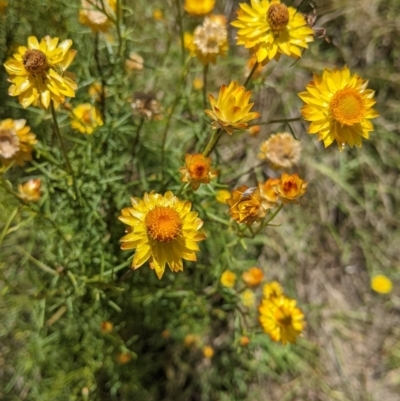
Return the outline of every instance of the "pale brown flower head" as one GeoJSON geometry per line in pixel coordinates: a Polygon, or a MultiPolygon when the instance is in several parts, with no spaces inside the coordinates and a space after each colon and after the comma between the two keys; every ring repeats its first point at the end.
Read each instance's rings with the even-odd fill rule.
{"type": "Polygon", "coordinates": [[[240,223],[245,223],[250,225],[264,218],[266,214],[266,209],[263,207],[261,195],[258,187],[250,187],[243,185],[232,191],[232,197],[226,200],[227,204],[230,206],[229,213],[233,219],[240,223]]]}
{"type": "Polygon", "coordinates": [[[193,190],[197,190],[201,184],[208,184],[212,178],[213,178],[217,175],[215,170],[211,168],[211,157],[206,157],[201,154],[187,154],[185,157],[185,165],[178,170],[181,174],[181,182],[189,182],[193,190]]]}
{"type": "Polygon", "coordinates": [[[128,70],[135,71],[133,70],[139,71],[143,70],[144,59],[138,54],[135,52],[130,52],[129,57],[125,62],[125,66],[127,70],[128,70]]]}
{"type": "Polygon", "coordinates": [[[274,178],[270,178],[265,181],[265,183],[260,183],[259,186],[261,196],[263,200],[263,204],[266,209],[272,208],[277,206],[279,201],[279,197],[277,192],[276,191],[276,186],[280,184],[280,179],[278,178],[272,179],[274,178]]]}
{"type": "Polygon", "coordinates": [[[290,175],[284,172],[281,177],[280,183],[273,187],[274,188],[283,204],[287,204],[291,201],[295,201],[305,193],[307,187],[307,183],[303,180],[296,174],[290,175]]]}
{"type": "Polygon", "coordinates": [[[79,22],[90,27],[93,32],[106,32],[112,25],[112,21],[107,17],[115,12],[116,6],[116,0],[81,0],[81,8],[79,12],[79,22]]]}
{"type": "Polygon", "coordinates": [[[35,202],[39,200],[40,200],[41,194],[41,179],[31,179],[26,182],[26,183],[18,185],[18,189],[19,197],[23,200],[27,202],[35,202]]]}
{"type": "Polygon", "coordinates": [[[243,273],[242,276],[243,280],[246,284],[247,286],[254,287],[259,285],[263,279],[264,275],[262,270],[257,267],[253,267],[243,273]]]}
{"type": "Polygon", "coordinates": [[[157,121],[162,120],[163,116],[162,113],[162,109],[154,94],[148,93],[136,92],[134,95],[134,99],[131,105],[133,113],[142,115],[146,117],[150,120],[155,120],[157,121]]]}
{"type": "Polygon", "coordinates": [[[261,152],[258,156],[261,159],[267,160],[273,168],[278,169],[289,168],[298,163],[301,153],[301,145],[299,141],[295,140],[291,134],[287,133],[278,133],[273,135],[267,140],[261,144],[260,148],[261,152]]]}
{"type": "Polygon", "coordinates": [[[218,55],[225,56],[228,49],[227,32],[226,25],[221,23],[221,19],[213,19],[207,16],[202,24],[195,29],[193,37],[193,49],[192,54],[198,57],[200,61],[204,64],[212,63],[215,64],[218,55]]]}
{"type": "Polygon", "coordinates": [[[30,131],[30,127],[26,126],[26,120],[20,119],[21,120],[6,119],[1,121],[0,122],[0,160],[2,164],[6,166],[10,164],[14,161],[17,165],[22,166],[28,161],[32,160],[32,155],[33,145],[37,144],[36,136],[30,131]]]}

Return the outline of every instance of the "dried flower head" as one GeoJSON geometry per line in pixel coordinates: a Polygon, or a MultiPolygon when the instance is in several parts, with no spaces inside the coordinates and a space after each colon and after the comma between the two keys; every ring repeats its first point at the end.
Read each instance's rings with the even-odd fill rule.
{"type": "Polygon", "coordinates": [[[225,56],[228,49],[227,30],[226,25],[221,23],[221,20],[210,17],[206,17],[202,25],[199,26],[195,29],[193,37],[193,45],[191,48],[191,52],[192,56],[197,56],[202,63],[206,65],[210,63],[215,64],[216,62],[217,56],[225,56]]]}
{"type": "Polygon", "coordinates": [[[116,0],[81,0],[81,8],[79,11],[79,22],[90,27],[93,32],[106,32],[112,25],[112,20],[108,17],[115,13],[116,7],[116,0]]]}
{"type": "Polygon", "coordinates": [[[32,155],[33,145],[37,144],[36,136],[30,131],[30,127],[26,125],[26,120],[20,119],[21,120],[6,119],[1,121],[0,122],[0,158],[2,165],[6,166],[14,162],[18,165],[23,166],[27,160],[28,161],[32,160],[32,155]]]}
{"type": "Polygon", "coordinates": [[[132,103],[131,102],[132,111],[146,117],[150,120],[162,120],[163,116],[162,113],[162,109],[154,94],[152,93],[148,93],[136,92],[134,95],[134,99],[132,103]]]}
{"type": "Polygon", "coordinates": [[[351,147],[355,146],[362,147],[362,138],[369,139],[369,132],[373,130],[373,126],[370,120],[380,115],[371,107],[376,103],[374,99],[374,91],[367,89],[368,81],[364,80],[356,74],[351,75],[349,70],[346,66],[341,70],[336,69],[332,70],[324,69],[322,76],[314,74],[313,79],[306,87],[307,91],[299,94],[300,98],[307,104],[300,109],[304,119],[311,122],[308,130],[308,134],[318,134],[318,139],[323,141],[326,148],[335,141],[341,151],[347,143],[351,147]]]}
{"type": "Polygon", "coordinates": [[[255,187],[250,187],[243,185],[232,191],[232,197],[226,201],[230,207],[229,212],[232,218],[239,223],[253,224],[253,223],[261,220],[266,214],[266,210],[263,206],[259,188],[255,187]]]}
{"type": "Polygon", "coordinates": [[[136,249],[132,264],[132,269],[137,269],[149,260],[151,269],[154,269],[159,279],[161,279],[167,264],[173,272],[183,271],[183,260],[197,261],[196,253],[199,249],[197,242],[205,239],[205,234],[199,231],[203,223],[196,212],[191,211],[191,203],[187,201],[181,201],[169,191],[164,195],[153,193],[145,194],[142,200],[138,198],[131,198],[132,208],[125,208],[119,220],[130,227],[131,231],[121,239],[121,249],[125,250],[136,249]],[[128,210],[129,216],[125,215],[128,210]]]}
{"type": "Polygon", "coordinates": [[[207,14],[210,13],[213,9],[215,5],[215,0],[185,0],[184,9],[188,14],[195,16],[202,16],[207,14]]]}
{"type": "Polygon", "coordinates": [[[286,133],[278,133],[273,135],[267,140],[261,144],[260,149],[261,153],[257,156],[261,159],[267,160],[271,165],[275,169],[289,168],[296,164],[299,161],[301,153],[301,146],[300,142],[293,138],[292,134],[286,133]]]}
{"type": "Polygon", "coordinates": [[[314,37],[314,32],[307,24],[306,20],[302,14],[292,7],[288,7],[279,0],[251,0],[251,5],[244,3],[239,4],[240,8],[238,11],[237,20],[231,22],[233,26],[239,28],[237,38],[237,45],[243,45],[249,49],[253,49],[258,61],[265,63],[273,59],[279,60],[281,54],[297,58],[301,57],[302,53],[302,49],[308,47],[307,43],[312,42],[314,37]]]}
{"type": "Polygon", "coordinates": [[[35,202],[40,200],[41,194],[41,179],[31,179],[24,183],[25,184],[20,184],[18,187],[18,194],[21,199],[27,202],[35,202]]]}
{"type": "Polygon", "coordinates": [[[12,96],[18,96],[19,103],[25,108],[31,105],[48,108],[52,99],[57,106],[65,102],[65,97],[75,97],[75,91],[78,87],[74,81],[74,75],[66,71],[69,66],[75,57],[76,51],[69,50],[72,45],[72,40],[66,40],[58,44],[59,39],[47,36],[39,43],[36,37],[30,36],[28,39],[28,48],[24,46],[19,46],[16,53],[3,64],[9,76],[9,80],[12,84],[9,88],[8,93],[12,96]]]}
{"type": "Polygon", "coordinates": [[[235,273],[229,270],[225,270],[222,274],[220,280],[221,284],[226,287],[229,288],[233,288],[236,282],[237,277],[235,273]]]}
{"type": "Polygon", "coordinates": [[[193,190],[197,190],[201,184],[208,184],[212,178],[216,177],[216,171],[213,169],[211,169],[211,157],[206,157],[201,154],[187,154],[185,157],[185,165],[178,170],[181,174],[181,182],[189,182],[193,190]]]}
{"type": "Polygon", "coordinates": [[[260,315],[259,319],[264,331],[269,334],[273,341],[279,341],[283,344],[289,343],[295,343],[297,336],[301,334],[305,326],[303,313],[300,309],[296,307],[296,300],[288,298],[284,296],[272,300],[264,298],[259,308],[260,315]]]}
{"type": "Polygon", "coordinates": [[[213,129],[221,128],[225,130],[228,134],[232,134],[235,129],[246,129],[249,121],[259,117],[259,113],[250,111],[254,104],[249,102],[251,95],[251,91],[246,91],[245,87],[233,81],[228,86],[224,85],[221,86],[217,100],[210,94],[208,95],[211,106],[211,110],[208,109],[204,111],[215,121],[212,123],[213,129]]]}
{"type": "Polygon", "coordinates": [[[382,294],[387,294],[391,292],[393,287],[392,281],[387,277],[383,275],[375,275],[371,280],[371,287],[374,291],[379,293],[382,294]]]}
{"type": "Polygon", "coordinates": [[[74,108],[71,115],[71,128],[75,129],[84,134],[92,134],[96,128],[103,125],[103,121],[100,113],[98,109],[94,106],[89,103],[84,103],[74,108]]]}
{"type": "Polygon", "coordinates": [[[242,274],[243,281],[245,282],[247,286],[254,287],[259,285],[263,279],[264,275],[262,270],[260,268],[256,267],[252,267],[246,271],[242,274]]]}
{"type": "Polygon", "coordinates": [[[260,183],[259,186],[260,193],[263,200],[263,206],[267,209],[273,208],[277,206],[278,206],[279,198],[278,194],[275,188],[280,184],[280,178],[270,178],[265,181],[265,183],[260,183]]]}
{"type": "Polygon", "coordinates": [[[131,52],[129,53],[129,57],[125,62],[125,66],[127,70],[134,71],[139,71],[143,70],[144,65],[144,59],[140,55],[135,52],[131,52]]]}
{"type": "Polygon", "coordinates": [[[274,188],[283,204],[286,204],[297,199],[302,196],[305,192],[307,187],[307,183],[303,180],[296,174],[290,175],[284,172],[281,177],[280,182],[274,188]]]}

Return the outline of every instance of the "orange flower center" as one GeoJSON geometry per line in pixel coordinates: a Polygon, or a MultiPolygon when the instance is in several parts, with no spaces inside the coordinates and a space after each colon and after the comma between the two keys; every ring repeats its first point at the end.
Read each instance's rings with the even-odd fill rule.
{"type": "Polygon", "coordinates": [[[290,313],[288,314],[287,315],[283,309],[284,308],[277,308],[274,316],[276,320],[280,326],[284,326],[286,327],[291,325],[292,323],[292,316],[290,313]]]}
{"type": "Polygon", "coordinates": [[[196,162],[198,163],[195,163],[189,167],[189,173],[191,177],[192,178],[196,180],[202,179],[207,173],[207,168],[205,164],[201,162],[196,162]]]}
{"type": "Polygon", "coordinates": [[[358,91],[352,88],[344,88],[335,93],[330,102],[330,109],[332,113],[333,118],[337,121],[342,125],[346,125],[350,126],[355,124],[361,122],[364,117],[365,113],[365,106],[364,101],[362,97],[358,91]]]}
{"type": "Polygon", "coordinates": [[[273,3],[269,8],[267,14],[267,18],[272,31],[278,33],[286,27],[288,23],[290,18],[288,8],[283,4],[279,4],[273,3]]]}
{"type": "Polygon", "coordinates": [[[14,130],[4,129],[0,129],[0,157],[2,157],[6,159],[8,159],[12,157],[18,152],[19,148],[19,139],[14,130]]]}
{"type": "Polygon", "coordinates": [[[288,180],[284,182],[282,186],[283,188],[284,193],[294,193],[298,192],[298,187],[297,182],[296,182],[292,180],[288,180]]]}
{"type": "Polygon", "coordinates": [[[149,211],[145,219],[145,224],[147,232],[151,239],[164,243],[168,243],[177,238],[177,236],[181,233],[182,227],[182,221],[179,215],[175,210],[170,207],[164,207],[158,206],[153,209],[149,211]]]}
{"type": "Polygon", "coordinates": [[[49,67],[46,56],[43,52],[37,49],[30,49],[25,52],[22,58],[22,62],[26,71],[32,74],[39,74],[47,70],[49,67]]]}

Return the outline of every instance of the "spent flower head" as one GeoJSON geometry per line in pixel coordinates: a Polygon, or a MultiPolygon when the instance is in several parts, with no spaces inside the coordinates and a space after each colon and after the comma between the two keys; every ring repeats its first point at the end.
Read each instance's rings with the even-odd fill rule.
{"type": "Polygon", "coordinates": [[[208,109],[204,111],[215,121],[211,124],[215,129],[220,128],[224,130],[231,135],[236,128],[242,130],[248,128],[248,121],[252,120],[260,116],[258,112],[249,112],[255,103],[249,103],[251,95],[251,91],[246,91],[246,88],[233,80],[228,86],[222,85],[217,99],[214,98],[213,95],[209,94],[209,99],[211,106],[211,110],[208,109]]]}
{"type": "Polygon", "coordinates": [[[273,59],[279,60],[281,54],[297,58],[301,57],[303,49],[307,48],[309,42],[313,41],[314,33],[312,29],[308,26],[305,17],[293,7],[288,7],[279,0],[251,0],[251,4],[243,3],[239,4],[240,8],[238,11],[237,20],[233,21],[232,25],[238,29],[237,40],[237,44],[253,50],[258,62],[265,63],[273,59]]]}
{"type": "Polygon", "coordinates": [[[116,9],[116,0],[81,0],[81,8],[79,11],[79,22],[90,27],[93,32],[106,32],[112,25],[112,21],[109,17],[114,14],[116,9]]]}
{"type": "Polygon", "coordinates": [[[258,156],[260,159],[264,159],[270,163],[273,168],[278,169],[287,169],[298,163],[301,153],[301,144],[291,134],[283,132],[285,133],[278,133],[273,135],[267,140],[260,145],[260,152],[258,156]]]}
{"type": "Polygon", "coordinates": [[[121,239],[121,249],[126,250],[136,249],[132,264],[132,269],[137,269],[148,261],[160,280],[167,264],[173,272],[183,271],[183,260],[196,261],[196,253],[199,249],[197,242],[205,239],[205,234],[199,231],[203,224],[197,213],[192,211],[190,202],[180,200],[169,191],[163,195],[152,192],[144,195],[143,199],[131,198],[132,207],[123,209],[122,214],[118,219],[130,227],[130,232],[121,239]]]}
{"type": "Polygon", "coordinates": [[[25,108],[31,105],[38,106],[46,109],[50,106],[50,101],[54,101],[56,105],[64,103],[66,97],[75,97],[75,91],[78,87],[74,81],[75,76],[66,71],[69,66],[75,57],[76,51],[70,49],[73,42],[69,39],[59,43],[59,38],[52,38],[48,36],[42,39],[40,44],[35,36],[28,37],[28,47],[23,46],[19,46],[16,53],[3,64],[9,76],[9,80],[12,84],[9,88],[8,93],[12,96],[18,96],[19,103],[25,108]]]}
{"type": "Polygon", "coordinates": [[[134,96],[133,101],[131,104],[132,110],[134,114],[138,114],[145,117],[149,120],[154,120],[158,121],[163,119],[162,108],[160,104],[153,93],[134,92],[134,96]]]}
{"type": "Polygon", "coordinates": [[[17,120],[9,119],[0,121],[0,159],[3,166],[8,166],[13,162],[22,167],[26,161],[32,160],[32,153],[33,147],[37,142],[35,134],[30,131],[30,127],[26,125],[26,120],[22,119],[17,120]]]}
{"type": "Polygon", "coordinates": [[[313,79],[306,87],[307,91],[298,94],[305,104],[301,110],[304,119],[311,122],[307,133],[318,135],[318,140],[322,140],[326,148],[336,141],[341,151],[347,143],[350,147],[356,146],[362,147],[362,138],[369,139],[369,132],[373,130],[373,126],[370,120],[380,115],[372,107],[375,103],[373,90],[367,89],[368,81],[364,80],[356,74],[352,75],[346,65],[342,70],[334,69],[335,70],[324,69],[322,75],[314,74],[313,79]]]}

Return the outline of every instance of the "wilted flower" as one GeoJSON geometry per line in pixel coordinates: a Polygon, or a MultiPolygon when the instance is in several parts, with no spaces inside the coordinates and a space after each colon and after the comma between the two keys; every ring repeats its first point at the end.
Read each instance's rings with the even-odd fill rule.
{"type": "Polygon", "coordinates": [[[125,60],[125,65],[126,69],[139,71],[143,70],[144,65],[144,59],[140,55],[135,52],[130,52],[129,54],[129,58],[125,60]]]}
{"type": "Polygon", "coordinates": [[[273,135],[267,140],[261,144],[260,148],[261,152],[258,156],[261,159],[266,159],[274,169],[289,168],[299,161],[301,152],[301,145],[299,141],[295,140],[291,134],[287,133],[278,133],[273,135]]]}
{"type": "Polygon", "coordinates": [[[273,299],[268,299],[264,298],[259,308],[260,315],[259,318],[261,324],[265,332],[268,333],[273,341],[279,341],[283,344],[289,343],[295,343],[297,336],[301,334],[305,326],[303,313],[300,309],[296,307],[296,300],[288,298],[284,296],[280,296],[279,298],[273,299]]]}
{"type": "Polygon", "coordinates": [[[253,267],[243,273],[242,277],[247,286],[253,287],[259,285],[263,279],[264,275],[262,270],[257,267],[253,267]]]}
{"type": "Polygon", "coordinates": [[[247,122],[259,117],[259,113],[250,111],[254,104],[249,102],[251,94],[251,90],[246,92],[245,86],[240,86],[238,82],[233,81],[228,86],[222,84],[217,100],[210,94],[208,95],[211,106],[211,110],[204,110],[214,121],[212,125],[215,129],[220,128],[224,129],[227,133],[232,134],[235,129],[246,129],[248,126],[247,122]]]}
{"type": "Polygon", "coordinates": [[[202,16],[211,12],[213,9],[215,5],[215,0],[185,0],[184,8],[187,13],[194,16],[202,16]]]}
{"type": "Polygon", "coordinates": [[[202,25],[198,26],[195,30],[193,36],[193,45],[189,47],[192,56],[197,56],[204,65],[211,63],[215,64],[218,55],[225,56],[228,49],[227,30],[225,24],[221,24],[220,20],[213,19],[212,17],[206,17],[202,25]]]}
{"type": "Polygon", "coordinates": [[[227,199],[231,198],[231,194],[230,191],[226,190],[218,190],[216,194],[216,198],[217,202],[224,204],[226,204],[227,199]]]}
{"type": "Polygon", "coordinates": [[[208,184],[212,178],[216,177],[216,171],[213,169],[211,169],[211,157],[206,157],[201,154],[187,154],[185,157],[185,166],[181,167],[179,170],[181,174],[181,182],[189,182],[193,190],[197,190],[201,184],[208,184]]]}
{"type": "Polygon", "coordinates": [[[131,105],[133,112],[139,114],[148,118],[149,120],[152,119],[157,121],[163,118],[161,106],[152,93],[148,93],[136,92],[134,95],[134,99],[131,105]]]}
{"type": "Polygon", "coordinates": [[[268,299],[273,300],[278,298],[284,294],[283,289],[280,284],[276,281],[266,283],[263,287],[263,294],[264,298],[268,299]]]}
{"type": "Polygon", "coordinates": [[[25,184],[20,184],[18,187],[18,194],[21,199],[27,202],[35,202],[39,200],[40,200],[41,194],[41,179],[31,179],[24,183],[25,184]]]}
{"type": "Polygon", "coordinates": [[[103,121],[100,113],[98,109],[94,106],[89,103],[86,103],[79,105],[73,109],[71,117],[71,128],[75,129],[84,134],[92,134],[94,130],[98,127],[103,125],[103,121]]]}
{"type": "Polygon", "coordinates": [[[107,321],[103,321],[101,324],[101,332],[107,334],[112,332],[113,330],[113,324],[111,322],[107,321]]]}
{"type": "Polygon", "coordinates": [[[383,275],[375,275],[371,280],[371,288],[376,292],[383,294],[387,294],[391,292],[393,287],[392,281],[387,277],[383,275]]]}
{"type": "Polygon", "coordinates": [[[152,192],[144,195],[143,200],[136,198],[131,198],[132,208],[125,208],[119,219],[133,230],[121,239],[121,250],[137,249],[132,262],[132,268],[137,269],[149,260],[151,269],[154,269],[159,279],[161,279],[167,264],[173,272],[183,271],[182,259],[196,261],[196,253],[199,249],[197,242],[205,239],[205,234],[199,231],[203,223],[196,212],[191,211],[191,203],[187,201],[181,201],[169,191],[163,195],[152,192]],[[125,214],[129,210],[129,217],[125,214]]]}
{"type": "Polygon", "coordinates": [[[266,215],[266,210],[263,205],[259,189],[256,187],[250,187],[243,185],[232,191],[232,197],[226,200],[227,203],[230,207],[229,212],[232,218],[239,223],[253,224],[254,222],[259,221],[266,215]]]}
{"type": "Polygon", "coordinates": [[[241,300],[244,306],[249,307],[253,307],[255,304],[255,295],[253,291],[249,289],[245,289],[241,294],[241,300]]]}
{"type": "Polygon", "coordinates": [[[33,145],[37,144],[36,136],[30,131],[30,127],[26,125],[26,120],[22,119],[18,120],[8,119],[0,121],[0,159],[3,165],[8,165],[13,161],[20,166],[24,165],[26,161],[32,160],[32,155],[33,145]]]}
{"type": "Polygon", "coordinates": [[[79,11],[79,22],[90,27],[93,32],[105,32],[112,26],[112,22],[108,16],[115,14],[116,6],[116,0],[81,0],[81,7],[82,7],[79,11]]]}
{"type": "Polygon", "coordinates": [[[203,354],[205,358],[210,359],[214,356],[214,349],[210,346],[205,346],[202,351],[203,351],[203,354]]]}
{"type": "Polygon", "coordinates": [[[36,37],[30,36],[28,39],[28,49],[24,46],[19,46],[16,53],[3,64],[9,76],[9,80],[12,84],[9,88],[8,93],[12,96],[18,96],[19,103],[25,108],[31,105],[40,106],[47,109],[50,104],[52,99],[57,105],[65,102],[65,97],[75,97],[75,92],[77,86],[74,80],[74,75],[66,71],[76,55],[76,50],[69,50],[72,44],[72,40],[65,40],[58,45],[59,39],[47,36],[41,40],[40,45],[36,37]]]}
{"type": "Polygon", "coordinates": [[[305,17],[293,7],[288,7],[279,0],[251,0],[251,5],[244,3],[239,3],[240,9],[238,11],[237,20],[231,22],[233,26],[239,28],[237,38],[237,45],[243,45],[249,49],[253,49],[258,61],[265,63],[273,59],[279,60],[281,54],[297,58],[302,56],[302,48],[308,48],[307,43],[312,42],[314,34],[313,30],[308,26],[305,17]]]}
{"type": "Polygon", "coordinates": [[[332,70],[324,69],[322,76],[314,74],[313,79],[306,87],[307,91],[299,94],[300,98],[307,104],[300,109],[304,119],[311,122],[308,130],[308,134],[318,134],[318,139],[323,141],[326,148],[335,141],[341,151],[346,143],[351,147],[355,146],[362,147],[362,138],[369,139],[369,132],[373,130],[373,126],[370,120],[380,115],[372,107],[375,103],[373,90],[367,89],[368,81],[364,80],[356,74],[350,75],[350,71],[346,66],[341,70],[336,69],[332,70]]]}
{"type": "Polygon", "coordinates": [[[265,181],[265,183],[259,183],[259,188],[261,196],[263,200],[263,206],[267,209],[272,208],[277,206],[279,199],[278,193],[277,192],[275,188],[279,185],[281,180],[278,178],[270,178],[265,181]]]}
{"type": "Polygon", "coordinates": [[[274,188],[279,197],[283,204],[287,204],[291,201],[294,201],[305,193],[307,187],[307,183],[303,180],[296,174],[290,175],[284,172],[281,177],[280,182],[274,188]]]}
{"type": "Polygon", "coordinates": [[[237,277],[235,273],[229,270],[227,270],[223,272],[221,276],[220,281],[222,285],[228,288],[233,288],[236,282],[236,279],[237,277]]]}

